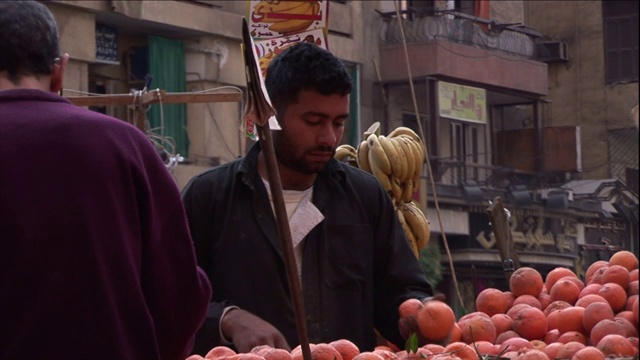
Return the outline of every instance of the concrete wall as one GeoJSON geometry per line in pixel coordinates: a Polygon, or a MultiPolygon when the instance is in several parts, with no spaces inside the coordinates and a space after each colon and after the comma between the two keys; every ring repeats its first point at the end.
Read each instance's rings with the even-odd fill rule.
{"type": "Polygon", "coordinates": [[[548,98],[551,102],[547,107],[545,126],[554,126],[577,125],[581,127],[582,143],[582,160],[585,179],[610,178],[607,130],[632,127],[633,123],[629,115],[630,110],[638,103],[638,83],[605,85],[605,62],[603,52],[603,27],[601,1],[529,1],[527,5],[527,18],[533,28],[542,33],[567,42],[569,46],[569,62],[549,65],[549,93],[548,98]]]}

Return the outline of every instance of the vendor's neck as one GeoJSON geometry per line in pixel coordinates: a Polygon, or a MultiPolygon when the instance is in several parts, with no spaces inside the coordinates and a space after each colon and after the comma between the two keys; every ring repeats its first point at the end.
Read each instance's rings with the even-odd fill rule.
{"type": "Polygon", "coordinates": [[[51,81],[49,76],[42,76],[38,77],[34,76],[22,76],[17,79],[10,79],[6,71],[0,71],[0,90],[25,89],[35,89],[50,92],[50,87],[51,81]]]}
{"type": "MultiPolygon", "coordinates": [[[[283,191],[284,190],[292,190],[303,191],[312,187],[316,180],[317,174],[303,174],[293,170],[278,163],[278,170],[283,191]]],[[[258,171],[262,178],[269,181],[268,173],[265,159],[262,152],[259,154],[258,165],[258,171]]]]}

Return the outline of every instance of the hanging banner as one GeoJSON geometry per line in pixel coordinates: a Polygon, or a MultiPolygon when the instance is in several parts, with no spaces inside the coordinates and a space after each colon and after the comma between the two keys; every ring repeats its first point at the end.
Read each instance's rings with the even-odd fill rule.
{"type": "Polygon", "coordinates": [[[264,76],[269,63],[275,56],[289,46],[301,41],[313,42],[323,48],[328,49],[327,43],[329,0],[280,1],[276,0],[248,0],[248,14],[250,34],[255,43],[260,67],[264,76]]]}
{"type": "Polygon", "coordinates": [[[439,115],[443,117],[465,121],[480,123],[487,123],[486,96],[486,91],[485,89],[438,81],[438,95],[439,115]]]}

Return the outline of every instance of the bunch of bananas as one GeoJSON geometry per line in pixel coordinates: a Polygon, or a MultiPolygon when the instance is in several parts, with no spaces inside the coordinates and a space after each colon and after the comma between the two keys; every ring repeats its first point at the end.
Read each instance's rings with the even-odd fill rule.
{"type": "Polygon", "coordinates": [[[386,136],[378,134],[379,123],[375,123],[364,133],[365,137],[356,150],[352,145],[340,145],[336,150],[335,158],[346,162],[372,174],[376,177],[391,197],[395,207],[398,218],[408,239],[414,253],[418,258],[421,249],[428,244],[430,237],[430,223],[424,214],[413,201],[413,195],[417,190],[425,156],[424,146],[422,140],[412,129],[405,127],[397,127],[386,136]]]}
{"type": "Polygon", "coordinates": [[[254,6],[254,14],[261,16],[261,22],[269,23],[269,30],[285,35],[302,31],[308,29],[316,20],[312,15],[318,15],[320,10],[320,4],[316,1],[311,1],[307,0],[301,1],[291,1],[263,0],[254,6]],[[303,15],[298,18],[295,15],[303,15]]]}

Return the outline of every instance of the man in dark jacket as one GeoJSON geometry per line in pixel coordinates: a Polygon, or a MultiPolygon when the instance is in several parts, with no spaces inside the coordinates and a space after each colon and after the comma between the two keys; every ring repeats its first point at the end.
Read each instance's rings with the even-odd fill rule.
{"type": "MultiPolygon", "coordinates": [[[[353,341],[362,351],[373,350],[376,344],[375,330],[400,347],[405,343],[398,330],[398,307],[406,298],[428,298],[432,291],[399,225],[390,197],[372,175],[333,159],[335,148],[339,145],[349,113],[349,97],[352,87],[351,80],[343,63],[327,51],[309,43],[300,43],[290,47],[272,61],[267,71],[266,86],[283,130],[272,131],[273,139],[298,268],[303,297],[308,335],[311,343],[328,342],[343,338],[353,341]]],[[[272,207],[264,155],[258,142],[251,148],[246,156],[206,172],[192,179],[183,192],[183,196],[200,266],[206,271],[215,290],[205,323],[197,335],[195,351],[202,353],[219,344],[233,344],[238,351],[247,352],[254,346],[265,344],[286,349],[299,345],[294,312],[288,285],[283,252],[272,207]]]]}
{"type": "Polygon", "coordinates": [[[65,359],[112,359],[125,360],[158,359],[183,360],[191,354],[194,334],[203,322],[212,291],[205,274],[198,269],[179,190],[148,138],[139,130],[123,121],[77,107],[56,94],[61,88],[68,54],[60,55],[57,25],[51,13],[43,4],[31,1],[0,1],[0,359],[38,358],[65,359]]]}

